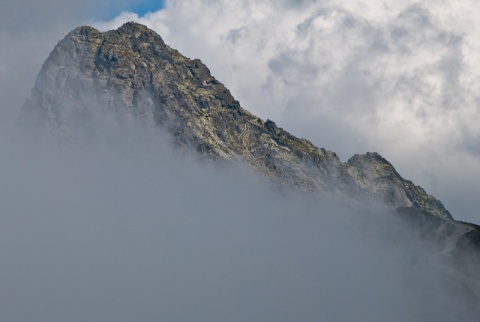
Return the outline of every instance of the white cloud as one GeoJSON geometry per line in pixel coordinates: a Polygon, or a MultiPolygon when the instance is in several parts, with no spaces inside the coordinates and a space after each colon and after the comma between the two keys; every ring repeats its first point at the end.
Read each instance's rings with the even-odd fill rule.
{"type": "MultiPolygon", "coordinates": [[[[477,124],[480,117],[479,101],[480,69],[478,65],[480,49],[480,27],[475,16],[480,4],[466,0],[453,3],[445,1],[407,1],[392,3],[381,1],[273,1],[181,0],[166,2],[165,9],[140,18],[131,13],[124,13],[113,21],[97,25],[104,29],[116,27],[128,20],[136,20],[158,31],[167,43],[188,56],[201,58],[219,80],[225,83],[244,107],[263,118],[270,118],[294,134],[310,139],[316,144],[336,151],[344,159],[355,153],[376,150],[393,162],[403,175],[422,185],[449,205],[462,208],[450,209],[464,219],[474,220],[473,211],[477,206],[476,200],[460,203],[450,191],[449,182],[469,177],[480,181],[480,166],[477,141],[480,131],[477,124]],[[468,164],[467,168],[458,168],[459,163],[468,164]]],[[[480,193],[476,185],[465,185],[457,194],[468,193],[471,188],[480,193]]]]}

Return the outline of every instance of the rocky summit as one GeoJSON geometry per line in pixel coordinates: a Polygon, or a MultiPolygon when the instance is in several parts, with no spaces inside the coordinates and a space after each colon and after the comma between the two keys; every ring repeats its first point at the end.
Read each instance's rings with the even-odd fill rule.
{"type": "Polygon", "coordinates": [[[167,45],[157,33],[140,24],[129,22],[116,30],[101,32],[85,25],[72,31],[58,43],[44,64],[38,76],[30,98],[26,101],[18,123],[56,142],[63,148],[72,146],[84,136],[95,137],[95,118],[110,115],[121,122],[132,121],[168,131],[177,146],[219,161],[248,164],[255,172],[282,186],[330,197],[352,206],[358,205],[367,200],[374,200],[389,206],[402,224],[407,223],[406,237],[412,230],[437,246],[437,252],[427,252],[445,273],[466,285],[480,298],[480,277],[477,269],[480,262],[480,226],[455,221],[440,201],[412,182],[403,178],[387,160],[377,153],[370,152],[363,155],[355,155],[345,162],[340,161],[335,153],[315,146],[307,140],[296,137],[269,120],[264,121],[245,110],[224,85],[214,78],[207,67],[198,59],[189,59],[167,45]]]}
{"type": "Polygon", "coordinates": [[[166,129],[173,137],[177,145],[211,158],[246,163],[255,171],[281,185],[330,196],[346,202],[358,202],[359,198],[373,198],[394,208],[401,207],[414,208],[438,217],[448,219],[452,218],[441,202],[410,181],[403,178],[389,162],[376,153],[352,156],[347,162],[341,162],[335,153],[315,146],[307,140],[296,137],[278,126],[271,120],[264,121],[245,110],[225,86],[212,76],[208,68],[198,59],[189,59],[167,45],[157,33],[138,23],[128,22],[116,30],[101,32],[89,26],[80,27],[72,31],[58,43],[44,64],[38,76],[30,98],[25,102],[19,123],[35,128],[43,134],[58,141],[62,148],[71,144],[89,128],[85,125],[100,112],[112,114],[119,120],[135,120],[166,129]]]}

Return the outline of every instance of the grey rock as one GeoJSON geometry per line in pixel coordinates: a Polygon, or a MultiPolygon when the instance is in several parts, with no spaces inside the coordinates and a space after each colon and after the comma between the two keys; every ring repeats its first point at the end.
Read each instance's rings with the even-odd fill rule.
{"type": "Polygon", "coordinates": [[[207,67],[198,59],[189,59],[167,45],[158,34],[142,25],[130,21],[118,29],[102,33],[92,27],[84,26],[71,31],[54,49],[40,71],[31,95],[24,105],[19,123],[35,128],[43,135],[56,139],[61,147],[74,144],[78,137],[91,135],[92,128],[86,126],[102,113],[108,113],[123,121],[135,120],[166,129],[170,132],[178,146],[196,151],[202,155],[221,160],[247,163],[256,172],[283,186],[293,187],[308,192],[328,195],[346,202],[356,203],[360,198],[373,198],[393,207],[411,207],[441,218],[452,218],[441,202],[410,181],[403,179],[389,162],[376,153],[354,156],[346,162],[341,162],[335,153],[315,146],[307,140],[296,137],[279,127],[271,119],[264,122],[244,109],[225,86],[213,77],[207,67]]]}

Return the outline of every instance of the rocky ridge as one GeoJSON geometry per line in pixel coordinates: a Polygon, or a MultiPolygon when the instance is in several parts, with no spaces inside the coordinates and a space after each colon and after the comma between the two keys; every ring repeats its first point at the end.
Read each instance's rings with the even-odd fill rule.
{"type": "Polygon", "coordinates": [[[392,207],[411,207],[435,216],[448,219],[452,218],[441,202],[410,181],[402,178],[391,164],[377,153],[368,153],[354,156],[346,162],[341,162],[334,152],[316,147],[307,140],[296,137],[279,127],[271,120],[263,121],[242,108],[226,87],[213,77],[207,67],[198,59],[189,59],[167,45],[157,33],[138,23],[128,22],[118,29],[103,33],[89,26],[77,27],[58,43],[44,64],[37,78],[32,94],[23,107],[20,122],[37,129],[44,135],[55,138],[61,147],[73,144],[78,136],[85,135],[85,123],[95,118],[98,112],[113,113],[119,120],[136,120],[167,129],[173,136],[177,145],[194,150],[202,155],[217,159],[248,163],[254,171],[284,185],[315,193],[326,194],[344,200],[356,201],[359,195],[379,200],[392,207]]]}

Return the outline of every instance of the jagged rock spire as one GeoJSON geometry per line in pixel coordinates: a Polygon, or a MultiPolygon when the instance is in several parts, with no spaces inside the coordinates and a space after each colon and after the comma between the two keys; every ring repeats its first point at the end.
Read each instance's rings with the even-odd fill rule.
{"type": "Polygon", "coordinates": [[[167,129],[172,135],[178,145],[217,159],[247,162],[252,169],[282,185],[336,197],[346,202],[355,202],[360,197],[373,198],[393,207],[412,207],[443,218],[451,218],[450,214],[439,201],[411,182],[402,178],[389,162],[376,153],[355,156],[343,164],[334,153],[315,146],[307,140],[297,138],[268,120],[264,122],[241,107],[226,87],[213,77],[207,67],[198,59],[189,59],[167,45],[157,33],[138,23],[129,22],[117,29],[103,33],[91,27],[85,26],[73,30],[57,45],[43,66],[37,79],[30,99],[25,102],[20,122],[35,127],[48,136],[56,138],[61,146],[70,144],[90,128],[85,125],[100,113],[109,113],[121,120],[133,119],[167,129]]]}

